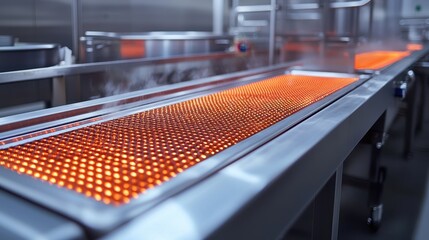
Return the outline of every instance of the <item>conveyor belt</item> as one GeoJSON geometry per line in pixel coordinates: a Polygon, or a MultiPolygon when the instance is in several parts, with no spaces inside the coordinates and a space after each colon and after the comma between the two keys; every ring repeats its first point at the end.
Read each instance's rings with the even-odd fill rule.
{"type": "Polygon", "coordinates": [[[411,54],[406,51],[373,51],[357,54],[356,53],[355,60],[355,70],[379,70],[396,62],[411,54]]]}
{"type": "Polygon", "coordinates": [[[116,205],[127,203],[149,189],[161,184],[194,165],[284,119],[292,114],[317,101],[358,80],[358,78],[336,78],[293,75],[282,75],[246,85],[237,87],[175,104],[142,112],[45,138],[5,149],[0,151],[0,165],[19,173],[29,175],[58,186],[70,189],[107,204],[116,205]]]}

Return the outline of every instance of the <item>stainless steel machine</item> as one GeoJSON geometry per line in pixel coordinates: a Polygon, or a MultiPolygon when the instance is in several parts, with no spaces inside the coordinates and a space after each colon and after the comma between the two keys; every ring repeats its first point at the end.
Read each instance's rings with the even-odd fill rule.
{"type": "MultiPolygon", "coordinates": [[[[359,24],[361,14],[372,16],[374,9],[381,7],[372,1],[305,2],[289,1],[242,1],[227,3],[213,0],[212,8],[222,10],[213,15],[215,33],[153,33],[149,30],[125,31],[102,29],[84,34],[81,28],[96,18],[87,11],[93,2],[79,1],[73,2],[73,19],[85,14],[95,18],[80,19],[72,33],[81,33],[82,41],[79,63],[21,70],[0,72],[0,89],[10,83],[28,83],[43,79],[51,79],[56,107],[6,116],[0,119],[0,237],[8,239],[20,238],[69,239],[269,239],[290,237],[298,219],[312,205],[312,237],[337,239],[342,183],[366,181],[369,193],[368,218],[363,220],[374,230],[379,228],[383,215],[382,192],[386,171],[380,164],[378,156],[386,139],[386,133],[403,105],[408,105],[404,150],[405,156],[412,152],[412,141],[417,123],[416,104],[423,95],[419,92],[429,47],[422,43],[397,42],[383,45],[364,34],[377,27],[376,20],[362,29],[359,24]],[[368,174],[365,178],[351,175],[345,167],[351,153],[359,143],[371,146],[368,174]],[[224,34],[224,9],[230,10],[230,33],[224,34]],[[300,26],[314,22],[312,31],[300,32],[300,26]],[[347,12],[354,12],[346,26],[339,23],[348,16],[347,12]],[[292,24],[283,30],[285,21],[292,24]]],[[[120,6],[142,6],[131,1],[120,6]]],[[[117,13],[137,12],[120,8],[117,13]]],[[[206,9],[205,3],[199,3],[200,9],[206,9]]],[[[154,9],[162,6],[152,3],[154,9]]],[[[128,25],[118,20],[120,26],[128,25]]],[[[107,1],[102,4],[117,4],[107,1]]]]}
{"type": "MultiPolygon", "coordinates": [[[[298,65],[289,64],[253,70],[136,92],[26,114],[1,118],[1,188],[31,201],[37,205],[6,200],[7,206],[23,204],[28,207],[48,209],[62,218],[52,230],[66,226],[73,226],[65,238],[72,238],[84,233],[86,237],[129,238],[144,236],[148,238],[169,237],[199,238],[212,237],[231,237],[244,234],[275,237],[282,234],[322,187],[332,189],[326,197],[333,204],[331,226],[335,226],[337,219],[335,212],[338,207],[338,185],[341,178],[341,164],[354,147],[389,108],[395,98],[394,85],[416,60],[424,56],[428,50],[424,49],[413,53],[374,76],[292,70],[298,65]],[[270,227],[248,229],[248,224],[261,224],[266,221],[265,214],[270,216],[270,227]],[[162,223],[170,227],[162,232],[155,226],[162,223]],[[343,143],[340,148],[332,143],[339,140],[343,143]]],[[[21,216],[8,216],[22,222],[21,216]]],[[[50,237],[50,231],[39,233],[50,237]]]]}
{"type": "Polygon", "coordinates": [[[89,31],[85,33],[85,37],[81,38],[81,54],[83,61],[88,62],[109,61],[125,59],[141,58],[168,57],[186,55],[215,53],[231,51],[230,49],[233,45],[233,37],[225,35],[217,35],[207,32],[157,32],[135,33],[116,33],[89,31]]]}
{"type": "MultiPolygon", "coordinates": [[[[6,72],[49,67],[59,65],[61,61],[61,52],[59,44],[20,43],[20,42],[15,43],[15,39],[11,36],[6,36],[0,39],[4,39],[4,45],[0,45],[0,72],[6,72]]],[[[39,106],[35,108],[44,108],[51,105],[52,95],[52,87],[50,79],[39,79],[38,81],[22,82],[11,82],[3,85],[0,89],[0,109],[6,110],[4,114],[0,114],[2,116],[9,114],[6,112],[16,112],[11,109],[19,105],[24,109],[34,109],[34,106],[39,106]]]]}

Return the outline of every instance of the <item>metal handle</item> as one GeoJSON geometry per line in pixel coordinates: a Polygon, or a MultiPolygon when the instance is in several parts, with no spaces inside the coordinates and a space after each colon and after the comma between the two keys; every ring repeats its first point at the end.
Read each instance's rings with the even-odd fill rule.
{"type": "Polygon", "coordinates": [[[270,5],[249,5],[247,6],[237,6],[235,9],[236,12],[238,13],[263,12],[268,12],[273,10],[277,10],[278,7],[276,6],[274,7],[270,5]]]}
{"type": "Polygon", "coordinates": [[[359,1],[341,2],[336,2],[330,3],[330,7],[333,8],[351,8],[362,7],[366,5],[372,1],[373,0],[359,0],[359,1]]]}
{"type": "MultiPolygon", "coordinates": [[[[353,8],[362,7],[366,5],[372,1],[373,0],[358,0],[360,1],[340,2],[333,2],[329,4],[329,7],[334,9],[345,8],[353,8]]],[[[300,4],[302,3],[298,3],[296,4],[290,4],[286,6],[287,9],[298,10],[309,10],[318,9],[322,8],[322,5],[318,3],[306,3],[300,4]]]]}
{"type": "Polygon", "coordinates": [[[286,5],[287,10],[288,9],[295,10],[307,10],[320,9],[321,7],[322,6],[318,3],[293,3],[295,4],[290,4],[286,5]]]}
{"type": "Polygon", "coordinates": [[[268,21],[266,20],[246,20],[243,14],[239,14],[238,16],[238,20],[239,26],[250,27],[266,27],[268,25],[268,21]]]}

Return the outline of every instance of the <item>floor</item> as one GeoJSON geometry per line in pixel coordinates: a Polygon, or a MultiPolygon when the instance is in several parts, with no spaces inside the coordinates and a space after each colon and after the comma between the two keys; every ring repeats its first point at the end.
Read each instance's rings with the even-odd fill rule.
{"type": "MultiPolygon", "coordinates": [[[[398,239],[429,239],[429,180],[428,176],[429,162],[429,121],[428,117],[425,118],[423,130],[417,134],[414,145],[413,157],[405,160],[402,156],[404,117],[398,117],[389,133],[389,137],[381,155],[381,161],[382,165],[387,167],[387,175],[384,187],[383,196],[383,201],[384,207],[382,224],[377,232],[371,232],[366,224],[366,220],[368,216],[367,197],[368,189],[343,184],[342,195],[342,202],[340,216],[339,234],[338,239],[356,240],[369,239],[387,239],[391,240],[398,239]]],[[[358,155],[365,154],[365,150],[361,149],[352,154],[358,155]]],[[[362,156],[356,158],[362,159],[362,156]]]]}

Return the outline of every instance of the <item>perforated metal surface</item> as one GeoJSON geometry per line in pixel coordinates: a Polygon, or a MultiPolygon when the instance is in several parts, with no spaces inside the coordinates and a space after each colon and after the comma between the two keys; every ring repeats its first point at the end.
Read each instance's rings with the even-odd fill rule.
{"type": "Polygon", "coordinates": [[[0,151],[0,165],[19,173],[29,175],[58,186],[70,189],[107,204],[118,205],[126,203],[148,190],[174,177],[194,165],[276,123],[303,108],[356,81],[356,78],[333,78],[284,75],[243,86],[237,87],[202,97],[96,124],[72,131],[23,144],[0,151]]]}
{"type": "Polygon", "coordinates": [[[355,70],[379,70],[396,62],[409,55],[411,53],[404,51],[371,51],[373,52],[368,52],[356,54],[355,59],[355,70]]]}

